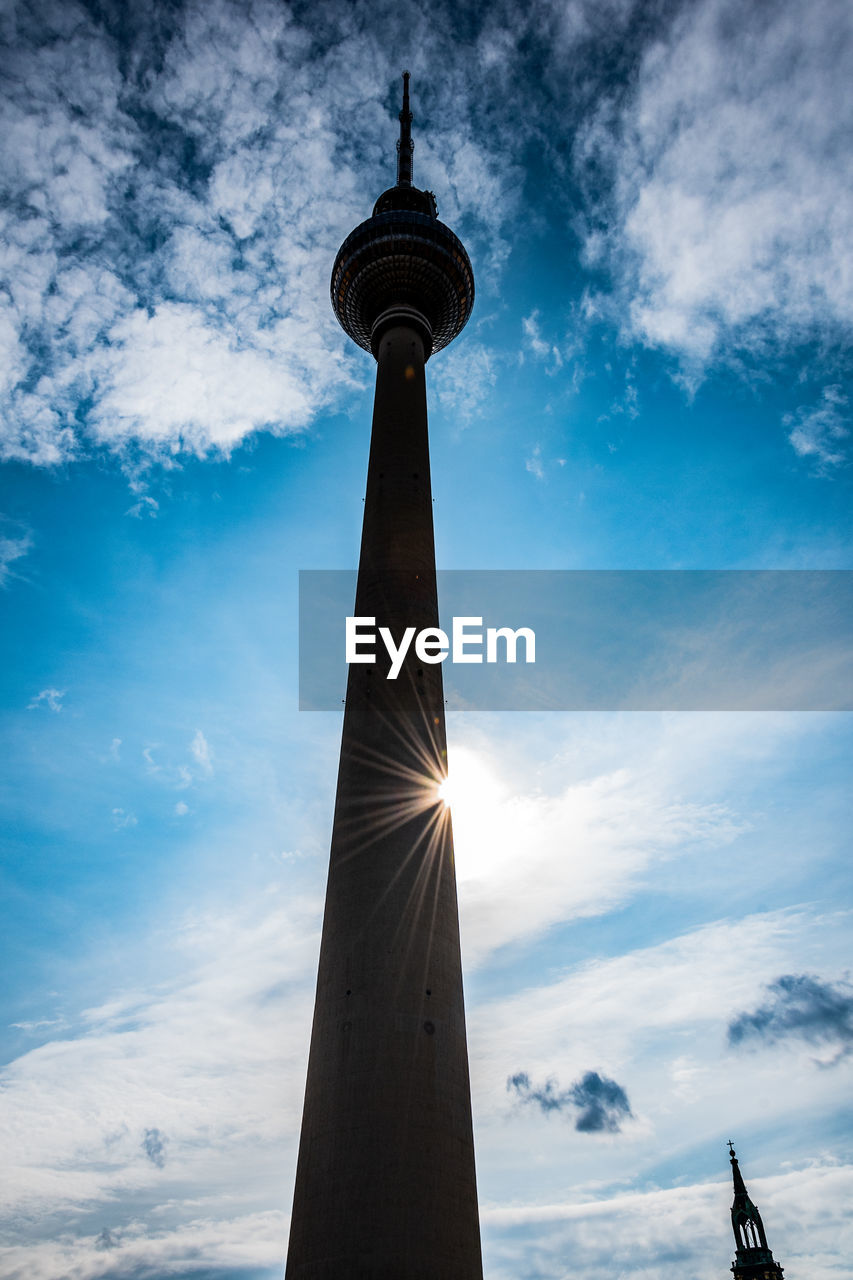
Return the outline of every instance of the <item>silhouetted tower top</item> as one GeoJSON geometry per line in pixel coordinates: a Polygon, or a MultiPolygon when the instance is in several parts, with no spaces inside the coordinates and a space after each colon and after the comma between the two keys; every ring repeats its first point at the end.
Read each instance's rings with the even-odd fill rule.
{"type": "Polygon", "coordinates": [[[332,271],[331,299],[334,312],[345,331],[358,345],[376,355],[383,331],[403,323],[415,327],[424,341],[426,358],[451,342],[459,334],[470,316],[474,299],[474,279],[469,257],[459,238],[438,219],[434,193],[413,187],[411,112],[409,108],[409,72],[403,72],[403,104],[400,113],[400,136],[397,146],[397,183],[382,193],[375,204],[372,217],[355,228],[341,245],[332,271]]]}
{"type": "Polygon", "coordinates": [[[782,1280],[784,1268],[773,1259],[773,1255],[768,1246],[764,1226],[758,1209],[749,1196],[739,1166],[733,1144],[728,1141],[734,1188],[734,1198],[731,1211],[732,1225],[736,1243],[736,1257],[731,1267],[735,1280],[782,1280]]]}

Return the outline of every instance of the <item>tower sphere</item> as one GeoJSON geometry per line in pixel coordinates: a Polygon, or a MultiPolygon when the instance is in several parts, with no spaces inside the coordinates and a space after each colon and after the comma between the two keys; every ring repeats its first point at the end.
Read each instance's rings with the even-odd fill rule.
{"type": "Polygon", "coordinates": [[[470,316],[474,299],[474,279],[469,257],[459,238],[437,218],[434,195],[411,186],[411,114],[408,109],[408,73],[405,73],[400,142],[398,146],[398,182],[378,198],[371,218],[356,227],[344,241],[335,260],[331,281],[331,299],[334,312],[343,329],[358,345],[376,355],[381,334],[393,324],[407,323],[421,331],[427,355],[446,346],[459,334],[470,316]]]}

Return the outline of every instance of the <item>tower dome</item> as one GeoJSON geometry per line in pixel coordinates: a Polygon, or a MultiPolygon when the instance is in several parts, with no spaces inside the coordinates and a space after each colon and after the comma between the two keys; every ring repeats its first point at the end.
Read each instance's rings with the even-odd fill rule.
{"type": "Polygon", "coordinates": [[[434,195],[412,186],[411,116],[406,71],[398,148],[397,184],[378,197],[372,217],[355,228],[344,241],[335,260],[331,282],[331,299],[336,318],[347,333],[359,346],[375,354],[382,334],[390,325],[402,323],[415,326],[423,336],[427,356],[449,344],[462,330],[470,315],[474,299],[473,271],[466,250],[457,236],[437,218],[434,195]]]}

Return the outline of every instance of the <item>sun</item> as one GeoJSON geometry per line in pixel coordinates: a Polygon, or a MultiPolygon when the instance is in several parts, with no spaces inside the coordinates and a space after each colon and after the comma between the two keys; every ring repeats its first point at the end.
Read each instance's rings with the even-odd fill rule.
{"type": "Polygon", "coordinates": [[[498,798],[501,788],[484,760],[468,747],[453,750],[451,766],[448,773],[438,786],[437,795],[447,809],[453,807],[455,818],[471,810],[479,814],[498,798]]]}
{"type": "Polygon", "coordinates": [[[500,845],[508,798],[506,788],[490,767],[486,759],[470,748],[461,746],[450,751],[450,766],[448,774],[437,788],[437,796],[448,816],[452,816],[457,876],[460,881],[486,877],[494,870],[496,848],[500,845]]]}

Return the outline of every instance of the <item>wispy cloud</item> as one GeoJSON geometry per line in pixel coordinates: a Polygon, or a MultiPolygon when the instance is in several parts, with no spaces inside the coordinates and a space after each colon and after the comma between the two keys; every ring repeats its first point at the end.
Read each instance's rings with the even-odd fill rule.
{"type": "Polygon", "coordinates": [[[430,365],[431,387],[439,404],[449,419],[459,425],[466,425],[475,417],[483,416],[492,402],[492,393],[497,381],[497,360],[495,354],[483,345],[470,340],[443,353],[433,369],[430,365]]]}
{"type": "Polygon", "coordinates": [[[28,554],[32,547],[32,536],[28,533],[4,533],[0,526],[0,588],[7,586],[10,580],[17,576],[17,571],[11,567],[28,554]]]}
{"type": "Polygon", "coordinates": [[[159,1209],[148,1218],[142,1210],[134,1219],[86,1235],[79,1225],[49,1240],[41,1240],[28,1246],[13,1245],[0,1248],[4,1280],[55,1280],[56,1276],[74,1275],[76,1280],[104,1280],[105,1276],[132,1280],[169,1275],[184,1280],[201,1276],[214,1280],[242,1280],[246,1277],[273,1273],[286,1254],[288,1220],[284,1210],[275,1208],[241,1214],[225,1202],[209,1215],[197,1204],[198,1215],[176,1225],[163,1221],[159,1209]]]}
{"type": "Polygon", "coordinates": [[[812,461],[820,474],[826,474],[847,460],[847,443],[850,433],[847,410],[849,401],[839,385],[830,385],[825,388],[817,405],[800,409],[784,418],[784,424],[789,430],[788,438],[797,455],[812,461]]]}
{"type": "Polygon", "coordinates": [[[632,1114],[627,1094],[617,1082],[594,1071],[586,1071],[583,1076],[565,1089],[561,1089],[556,1078],[548,1078],[543,1085],[533,1085],[527,1072],[517,1072],[507,1079],[507,1090],[515,1093],[520,1102],[537,1106],[545,1113],[574,1112],[574,1126],[577,1131],[585,1133],[602,1132],[619,1133],[624,1120],[631,1118],[632,1114]]]}
{"type": "Polygon", "coordinates": [[[68,1025],[64,1018],[47,1018],[34,1021],[15,1022],[11,1024],[14,1028],[32,1033],[50,1029],[65,1029],[68,1025]]]}
{"type": "Polygon", "coordinates": [[[599,762],[602,770],[567,784],[564,770],[556,773],[553,788],[545,788],[541,777],[527,785],[519,777],[503,778],[487,747],[477,752],[457,746],[450,759],[454,782],[453,817],[460,899],[468,963],[478,964],[499,947],[541,934],[554,923],[605,913],[634,895],[649,867],[689,849],[718,847],[734,839],[744,824],[735,815],[713,800],[689,800],[671,777],[672,762],[663,763],[669,748],[652,749],[648,739],[631,763],[627,737],[621,742],[622,769],[599,762]]]}
{"type": "Polygon", "coordinates": [[[198,729],[195,734],[190,745],[191,754],[202,772],[208,776],[212,772],[212,765],[211,750],[202,730],[198,729]]]}
{"type": "Polygon", "coordinates": [[[124,514],[139,519],[145,516],[153,519],[157,518],[159,510],[159,504],[155,499],[148,495],[143,494],[139,498],[124,514]]]}
{"type": "Polygon", "coordinates": [[[172,751],[161,743],[153,743],[142,750],[146,775],[169,789],[181,791],[189,789],[199,777],[208,777],[213,773],[212,754],[207,740],[202,730],[197,730],[187,746],[192,763],[181,762],[179,758],[183,751],[172,751]]]}
{"type": "Polygon", "coordinates": [[[36,709],[43,706],[54,713],[60,713],[63,709],[62,700],[66,695],[67,690],[61,690],[51,687],[41,691],[32,700],[28,705],[28,709],[36,709]]]}
{"type": "Polygon", "coordinates": [[[523,336],[522,351],[529,351],[536,360],[545,364],[547,373],[554,374],[562,368],[564,361],[559,345],[555,342],[547,340],[543,335],[541,329],[540,315],[538,310],[534,310],[529,316],[522,318],[522,328],[523,336]]]}
{"type": "Polygon", "coordinates": [[[531,454],[525,461],[525,470],[532,475],[538,480],[543,481],[545,476],[541,445],[536,443],[531,454]]]}
{"type": "MultiPolygon", "coordinates": [[[[120,1244],[129,1269],[143,1263],[156,1272],[160,1257],[202,1257],[211,1271],[242,1256],[242,1242],[251,1243],[250,1223],[274,1209],[275,1226],[261,1229],[262,1242],[248,1252],[258,1265],[272,1265],[284,1255],[286,1221],[280,1207],[281,1160],[294,1150],[302,1098],[321,902],[289,896],[285,905],[272,890],[226,912],[210,911],[169,923],[172,977],[161,985],[109,993],[103,1003],[73,1018],[73,1027],[4,1066],[0,1094],[5,1132],[19,1155],[14,1184],[6,1187],[6,1209],[24,1217],[52,1215],[53,1229],[37,1243],[8,1246],[0,1265],[4,1275],[48,1278],[67,1272],[65,1222],[72,1232],[76,1274],[86,1278],[103,1274],[97,1250],[120,1244]],[[90,1236],[81,1241],[81,1222],[92,1222],[90,1236]],[[305,1027],[295,1038],[284,1028],[305,1027]]],[[[162,936],[149,944],[162,952],[162,936]]]]}
{"type": "MultiPolygon", "coordinates": [[[[554,1061],[575,1081],[584,1079],[591,1059],[607,1066],[599,1075],[631,1081],[630,1098],[639,1113],[631,1134],[656,1132],[662,1143],[678,1146],[681,1105],[672,1107],[676,1095],[691,1106],[696,1138],[719,1127],[754,1123],[751,1099],[761,1091],[767,1124],[789,1112],[802,1094],[803,1074],[814,1070],[806,1054],[781,1078],[772,1055],[735,1056],[726,1049],[725,1036],[733,1001],[744,1008],[757,981],[771,981],[781,959],[793,950],[805,957],[843,951],[849,918],[776,911],[735,921],[722,920],[622,955],[575,963],[567,972],[504,997],[499,995],[472,1011],[470,1022],[472,1073],[477,1085],[480,1118],[506,1115],[506,1079],[517,1075],[520,1060],[537,1101],[563,1093],[556,1081],[549,1092],[547,1083],[554,1061]],[[744,1092],[732,1099],[733,1080],[744,1092]]],[[[558,1140],[543,1133],[539,1167],[562,1158],[558,1140]]],[[[845,1094],[845,1082],[840,1071],[826,1086],[827,1105],[845,1094]]]]}
{"type": "Polygon", "coordinates": [[[738,1046],[759,1043],[772,1044],[791,1039],[798,1039],[814,1044],[825,1044],[836,1050],[831,1062],[836,1063],[853,1051],[853,988],[846,982],[830,983],[808,974],[779,976],[766,987],[768,999],[752,1011],[742,1012],[730,1021],[727,1033],[729,1045],[738,1046]]]}
{"type": "MultiPolygon", "coordinates": [[[[501,1280],[530,1274],[530,1258],[536,1257],[536,1276],[546,1280],[560,1280],[572,1272],[588,1280],[609,1280],[615,1273],[627,1280],[663,1280],[677,1272],[705,1280],[713,1280],[735,1249],[727,1214],[731,1198],[731,1181],[722,1179],[670,1188],[591,1195],[586,1187],[566,1199],[523,1204],[489,1204],[480,1215],[492,1260],[491,1274],[501,1280]]],[[[828,1280],[839,1267],[844,1268],[853,1239],[848,1200],[853,1192],[853,1165],[825,1160],[792,1169],[774,1177],[749,1179],[750,1190],[758,1196],[775,1255],[792,1265],[795,1258],[807,1265],[802,1233],[808,1229],[808,1267],[823,1280],[828,1280]],[[811,1223],[820,1234],[820,1243],[812,1231],[811,1223]]]]}
{"type": "Polygon", "coordinates": [[[112,808],[113,827],[117,831],[127,829],[136,826],[138,822],[136,815],[120,807],[112,808]]]}

